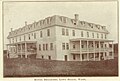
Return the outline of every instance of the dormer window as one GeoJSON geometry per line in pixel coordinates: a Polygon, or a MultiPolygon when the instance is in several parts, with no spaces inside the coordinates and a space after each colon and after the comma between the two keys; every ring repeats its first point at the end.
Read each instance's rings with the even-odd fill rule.
{"type": "Polygon", "coordinates": [[[64,16],[63,21],[65,24],[66,22],[66,18],[64,16]]]}
{"type": "Polygon", "coordinates": [[[42,25],[42,21],[40,21],[40,25],[42,25]]]}
{"type": "Polygon", "coordinates": [[[49,17],[47,20],[47,24],[49,24],[49,17]]]}
{"type": "Polygon", "coordinates": [[[83,25],[83,22],[81,22],[81,25],[83,25]]]}
{"type": "Polygon", "coordinates": [[[45,20],[43,20],[43,24],[45,24],[45,20]]]}
{"type": "Polygon", "coordinates": [[[38,23],[40,22],[36,22],[36,25],[40,24],[38,23]]]}
{"type": "Polygon", "coordinates": [[[33,25],[34,29],[36,27],[35,23],[34,21],[33,25]]]}
{"type": "Polygon", "coordinates": [[[91,25],[91,28],[93,28],[93,25],[91,25]]]}
{"type": "Polygon", "coordinates": [[[62,17],[60,17],[61,22],[62,21],[62,17]]]}
{"type": "Polygon", "coordinates": [[[73,22],[73,20],[71,19],[72,24],[73,22]]]}
{"type": "Polygon", "coordinates": [[[30,30],[30,27],[27,28],[30,30]]]}
{"type": "Polygon", "coordinates": [[[100,29],[100,26],[96,25],[97,28],[100,29]]]}
{"type": "Polygon", "coordinates": [[[102,27],[101,27],[102,29],[104,28],[102,27]]]}
{"type": "Polygon", "coordinates": [[[50,23],[52,21],[52,17],[50,17],[50,23]]]}
{"type": "Polygon", "coordinates": [[[76,23],[73,24],[76,25],[76,23]]]}
{"type": "Polygon", "coordinates": [[[82,20],[81,25],[85,25],[85,22],[83,21],[82,20]]]}
{"type": "Polygon", "coordinates": [[[90,25],[92,24],[88,23],[89,26],[92,26],[90,25]]]}

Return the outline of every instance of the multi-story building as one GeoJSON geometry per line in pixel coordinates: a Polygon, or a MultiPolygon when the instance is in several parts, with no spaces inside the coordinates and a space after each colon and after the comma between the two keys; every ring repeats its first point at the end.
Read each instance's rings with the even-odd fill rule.
{"type": "Polygon", "coordinates": [[[109,33],[106,28],[105,26],[102,26],[98,24],[91,23],[84,21],[80,21],[79,19],[79,15],[77,14],[75,14],[75,18],[73,19],[67,17],[55,15],[44,19],[37,22],[35,22],[31,24],[27,24],[27,22],[25,22],[25,26],[21,28],[14,30],[14,32],[11,28],[11,31],[8,36],[9,44],[7,44],[7,47],[9,51],[8,53],[8,57],[12,58],[16,58],[20,57],[23,58],[27,58],[33,56],[34,56],[37,58],[53,60],[57,60],[74,61],[89,61],[91,60],[96,61],[110,59],[114,59],[113,44],[113,40],[108,40],[107,37],[109,33]]]}

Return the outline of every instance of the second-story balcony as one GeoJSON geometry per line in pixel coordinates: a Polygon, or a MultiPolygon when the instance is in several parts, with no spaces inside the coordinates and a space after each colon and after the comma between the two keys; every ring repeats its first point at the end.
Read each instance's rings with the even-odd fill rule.
{"type": "Polygon", "coordinates": [[[112,48],[81,48],[81,50],[79,49],[71,49],[70,52],[71,53],[79,54],[80,52],[83,53],[91,53],[100,52],[104,52],[109,51],[109,52],[113,50],[112,48]]]}

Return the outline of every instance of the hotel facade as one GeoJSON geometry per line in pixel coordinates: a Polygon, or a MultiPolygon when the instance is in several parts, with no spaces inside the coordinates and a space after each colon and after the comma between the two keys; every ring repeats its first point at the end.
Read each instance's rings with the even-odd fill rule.
{"type": "Polygon", "coordinates": [[[63,16],[56,15],[49,17],[46,18],[37,22],[35,22],[31,24],[27,24],[27,22],[25,22],[25,26],[24,26],[21,28],[15,30],[11,29],[11,31],[8,36],[9,44],[7,44],[7,51],[8,49],[7,57],[10,58],[32,58],[32,57],[36,58],[52,60],[74,61],[98,61],[110,59],[114,59],[113,42],[113,40],[108,40],[107,36],[108,36],[109,33],[105,26],[102,26],[98,24],[91,23],[84,21],[80,21],[79,19],[79,15],[77,14],[75,14],[74,19],[63,16]]]}

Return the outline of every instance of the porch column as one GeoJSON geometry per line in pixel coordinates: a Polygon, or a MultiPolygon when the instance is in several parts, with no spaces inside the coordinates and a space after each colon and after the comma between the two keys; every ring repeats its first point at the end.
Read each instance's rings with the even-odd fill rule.
{"type": "Polygon", "coordinates": [[[89,62],[89,55],[88,44],[88,39],[87,41],[87,59],[89,62]]]}
{"type": "Polygon", "coordinates": [[[94,62],[95,60],[95,41],[93,41],[94,53],[93,52],[94,58],[94,62]]]}
{"type": "Polygon", "coordinates": [[[12,46],[10,44],[10,49],[9,58],[11,58],[10,53],[12,56],[12,46]]]}
{"type": "Polygon", "coordinates": [[[82,57],[81,46],[81,39],[80,41],[80,61],[82,61],[82,57]]]}
{"type": "Polygon", "coordinates": [[[111,59],[110,54],[110,50],[109,52],[110,48],[110,45],[108,40],[107,50],[109,51],[107,51],[108,55],[108,59],[111,59]]]}
{"type": "Polygon", "coordinates": [[[16,43],[16,53],[18,56],[18,45],[16,43]]]}
{"type": "Polygon", "coordinates": [[[100,50],[100,40],[99,43],[99,62],[100,60],[100,55],[101,57],[100,50]]]}
{"type": "Polygon", "coordinates": [[[20,44],[21,48],[21,59],[22,57],[22,44],[20,44]]]}
{"type": "Polygon", "coordinates": [[[112,40],[112,59],[114,59],[114,45],[112,40]]]}
{"type": "Polygon", "coordinates": [[[25,42],[25,58],[27,58],[27,46],[25,42]]]}
{"type": "Polygon", "coordinates": [[[105,51],[106,47],[105,49],[105,44],[104,43],[106,42],[103,42],[103,50],[104,48],[103,53],[104,60],[106,60],[105,51]]]}
{"type": "Polygon", "coordinates": [[[7,58],[9,58],[8,46],[7,44],[7,58]]]}

